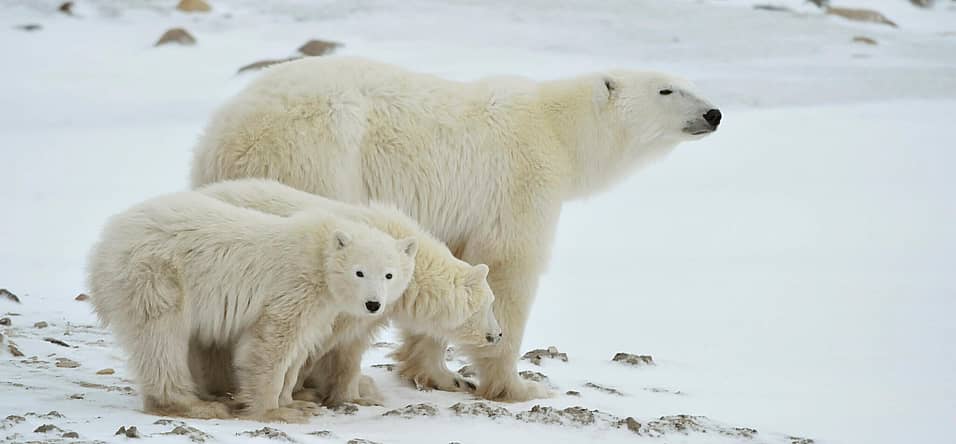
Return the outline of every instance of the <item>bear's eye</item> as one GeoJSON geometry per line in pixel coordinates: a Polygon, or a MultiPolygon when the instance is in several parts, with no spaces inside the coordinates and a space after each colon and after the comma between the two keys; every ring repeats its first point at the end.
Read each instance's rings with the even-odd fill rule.
{"type": "Polygon", "coordinates": [[[361,271],[357,271],[356,274],[357,277],[362,278],[364,277],[364,273],[361,271]]]}
{"type": "Polygon", "coordinates": [[[673,91],[669,89],[662,89],[664,90],[660,90],[659,93],[661,95],[669,95],[673,93],[673,91]]]}
{"type": "Polygon", "coordinates": [[[393,275],[391,273],[387,273],[385,276],[385,278],[389,280],[393,278],[393,275]]]}

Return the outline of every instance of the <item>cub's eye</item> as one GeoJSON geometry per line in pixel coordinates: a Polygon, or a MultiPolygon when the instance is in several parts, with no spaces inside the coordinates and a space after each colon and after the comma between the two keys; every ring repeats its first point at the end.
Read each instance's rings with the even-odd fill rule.
{"type": "Polygon", "coordinates": [[[393,275],[391,273],[387,273],[385,276],[385,278],[389,280],[393,278],[393,275]]]}
{"type": "Polygon", "coordinates": [[[673,93],[673,91],[669,89],[662,89],[664,90],[660,90],[659,93],[661,95],[669,95],[673,93]]]}
{"type": "Polygon", "coordinates": [[[357,271],[356,274],[357,277],[362,278],[364,277],[364,273],[361,271],[357,271]]]}

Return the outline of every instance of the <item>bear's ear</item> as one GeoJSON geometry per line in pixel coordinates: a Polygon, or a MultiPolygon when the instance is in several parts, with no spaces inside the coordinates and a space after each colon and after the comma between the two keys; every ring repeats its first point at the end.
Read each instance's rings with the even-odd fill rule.
{"type": "Polygon", "coordinates": [[[407,237],[397,241],[399,250],[403,252],[410,257],[414,258],[417,252],[418,248],[418,243],[416,238],[412,237],[407,237]]]}
{"type": "Polygon", "coordinates": [[[608,98],[613,97],[618,87],[616,81],[607,76],[604,76],[603,81],[604,87],[608,98]]]}
{"type": "Polygon", "coordinates": [[[596,105],[604,105],[611,101],[617,93],[618,89],[617,81],[607,75],[603,75],[598,78],[598,81],[593,84],[593,98],[596,105]]]}
{"type": "Polygon", "coordinates": [[[335,249],[339,250],[344,248],[351,244],[352,240],[350,235],[340,230],[336,230],[333,235],[333,245],[335,249]]]}
{"type": "Polygon", "coordinates": [[[471,274],[472,283],[479,283],[485,281],[488,275],[489,271],[489,267],[485,264],[479,264],[472,267],[471,274]]]}

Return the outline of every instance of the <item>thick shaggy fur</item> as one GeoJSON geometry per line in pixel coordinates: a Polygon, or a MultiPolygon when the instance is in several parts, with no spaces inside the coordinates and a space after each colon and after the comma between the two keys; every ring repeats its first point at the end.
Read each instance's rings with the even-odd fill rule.
{"type": "MultiPolygon", "coordinates": [[[[475,350],[471,356],[480,377],[479,395],[491,399],[519,401],[546,395],[545,387],[518,377],[516,365],[525,325],[541,272],[545,269],[563,201],[597,193],[639,166],[668,153],[678,142],[698,138],[717,128],[704,116],[714,107],[693,93],[687,83],[671,76],[647,72],[617,71],[544,82],[515,78],[494,78],[463,84],[362,59],[332,57],[305,59],[274,66],[216,113],[196,149],[192,173],[193,186],[246,177],[271,178],[314,194],[352,202],[380,201],[398,206],[449,246],[461,260],[490,266],[489,282],[496,296],[495,312],[506,336],[500,347],[475,350]]],[[[448,372],[440,359],[445,343],[425,336],[404,343],[403,358],[433,360],[408,364],[440,373],[448,372]]]]}
{"type": "MultiPolygon", "coordinates": [[[[222,182],[199,188],[198,192],[234,205],[282,216],[291,216],[299,212],[320,209],[378,229],[395,237],[416,239],[419,246],[414,273],[405,293],[388,306],[385,316],[407,331],[470,348],[492,348],[502,335],[492,310],[494,296],[486,280],[488,269],[485,265],[472,266],[454,257],[445,245],[438,241],[405,215],[392,206],[373,204],[367,207],[347,204],[300,191],[274,181],[253,179],[222,182]]],[[[323,356],[317,356],[307,366],[306,390],[296,395],[297,399],[318,400],[331,405],[345,402],[376,404],[382,401],[371,380],[360,376],[361,357],[374,336],[385,324],[384,319],[372,319],[344,314],[336,319],[328,352],[323,356]]],[[[417,361],[403,360],[398,373],[420,386],[429,387],[437,385],[464,390],[471,383],[456,374],[430,372],[413,365],[417,361]],[[428,380],[436,375],[446,378],[440,381],[428,380]]]]}
{"type": "MultiPolygon", "coordinates": [[[[231,416],[225,405],[200,399],[187,358],[190,343],[211,348],[222,358],[233,354],[239,405],[245,406],[241,416],[257,419],[302,422],[314,404],[292,400],[291,394],[307,356],[323,351],[336,317],[342,313],[378,320],[384,310],[368,308],[371,301],[385,307],[405,291],[414,269],[417,242],[413,237],[398,241],[381,232],[318,209],[285,218],[227,204],[193,191],[153,198],[112,218],[89,257],[89,283],[93,306],[102,323],[109,326],[129,356],[130,366],[137,376],[147,413],[205,418],[223,418],[231,416]]],[[[201,364],[192,368],[206,379],[221,380],[222,373],[201,364]]]]}

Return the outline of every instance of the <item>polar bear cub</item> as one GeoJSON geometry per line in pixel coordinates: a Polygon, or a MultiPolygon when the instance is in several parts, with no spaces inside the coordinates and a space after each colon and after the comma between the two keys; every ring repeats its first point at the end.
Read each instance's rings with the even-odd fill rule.
{"type": "MultiPolygon", "coordinates": [[[[281,216],[292,216],[304,211],[325,210],[357,222],[366,224],[395,237],[417,239],[419,247],[414,274],[407,290],[387,308],[386,317],[404,329],[468,348],[492,348],[503,335],[493,311],[494,295],[487,281],[488,268],[485,264],[472,265],[458,259],[444,245],[402,212],[393,207],[374,203],[368,206],[352,205],[300,191],[275,181],[259,179],[244,179],[216,183],[200,188],[196,191],[231,204],[281,216]]],[[[301,399],[319,400],[330,405],[346,402],[365,404],[380,404],[380,396],[370,380],[362,378],[360,371],[361,357],[370,344],[371,338],[386,324],[385,320],[344,314],[338,319],[332,345],[325,356],[315,355],[307,367],[303,383],[313,391],[314,396],[296,396],[301,399]]],[[[464,378],[443,368],[445,372],[406,363],[410,361],[400,356],[399,376],[423,388],[440,387],[465,390],[472,384],[464,378]]]]}
{"type": "Polygon", "coordinates": [[[397,240],[377,230],[319,209],[285,218],[227,204],[195,192],[183,192],[151,199],[111,218],[89,260],[89,286],[94,309],[102,323],[111,327],[140,383],[145,410],[150,413],[203,418],[226,418],[232,416],[225,404],[200,400],[188,363],[189,342],[214,346],[229,346],[235,350],[234,366],[242,417],[271,421],[302,422],[308,417],[301,409],[309,407],[292,401],[291,394],[301,367],[311,353],[321,353],[336,317],[344,312],[360,318],[380,318],[388,304],[404,292],[413,274],[418,243],[413,237],[397,240]]]}

